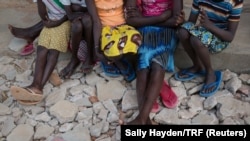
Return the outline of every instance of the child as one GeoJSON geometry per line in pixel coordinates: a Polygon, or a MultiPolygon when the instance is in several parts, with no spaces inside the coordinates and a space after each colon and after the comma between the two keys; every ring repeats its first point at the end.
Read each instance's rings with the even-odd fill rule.
{"type": "Polygon", "coordinates": [[[85,0],[60,0],[64,6],[65,9],[69,20],[71,21],[71,40],[70,45],[72,50],[72,54],[71,59],[67,66],[60,72],[60,76],[64,78],[69,78],[80,63],[80,61],[83,63],[81,67],[82,72],[85,73],[90,73],[92,70],[94,64],[93,57],[92,44],[93,40],[92,29],[92,20],[90,16],[87,11],[85,0]],[[74,5],[78,5],[78,9],[74,7],[77,7],[74,5]],[[73,10],[76,9],[76,11],[73,10]]]}
{"type": "MultiPolygon", "coordinates": [[[[91,72],[93,67],[94,61],[93,62],[92,43],[92,21],[87,11],[85,0],[60,0],[60,1],[64,6],[66,12],[70,21],[71,21],[71,33],[70,48],[72,52],[71,60],[70,61],[66,67],[60,72],[60,76],[64,78],[69,78],[80,63],[81,62],[83,63],[81,67],[81,69],[83,73],[87,73],[91,72]]],[[[36,24],[30,27],[26,28],[18,28],[11,25],[9,25],[9,28],[11,32],[15,37],[20,38],[27,40],[28,44],[24,47],[20,53],[20,55],[27,55],[31,54],[34,50],[32,42],[38,37],[41,31],[44,26],[42,21],[41,21],[36,24]]]]}
{"type": "Polygon", "coordinates": [[[56,65],[58,57],[61,52],[66,52],[68,44],[70,32],[70,23],[67,19],[66,13],[62,5],[59,1],[55,0],[37,0],[38,8],[38,12],[43,22],[44,26],[41,32],[39,37],[37,51],[37,55],[35,67],[34,78],[32,84],[26,88],[16,87],[18,86],[13,86],[10,88],[12,96],[16,99],[19,103],[28,105],[37,104],[43,100],[43,88],[56,65]]]}
{"type": "Polygon", "coordinates": [[[182,81],[187,81],[201,75],[205,75],[205,81],[203,86],[199,94],[203,97],[207,97],[211,96],[216,93],[220,86],[222,79],[222,75],[221,71],[214,71],[211,64],[209,53],[218,53],[227,48],[229,44],[233,39],[239,23],[243,5],[243,0],[193,0],[193,6],[189,17],[188,22],[184,23],[179,31],[179,37],[182,44],[185,50],[193,62],[193,66],[189,68],[182,70],[174,75],[176,79],[182,81]]]}
{"type": "Polygon", "coordinates": [[[141,42],[141,37],[139,32],[132,27],[125,24],[125,21],[123,7],[123,0],[86,0],[88,10],[92,17],[93,21],[93,25],[95,52],[96,57],[100,60],[105,67],[103,67],[107,73],[107,70],[112,71],[116,71],[117,74],[121,73],[126,81],[130,82],[135,79],[135,72],[131,64],[127,59],[128,55],[132,55],[132,56],[136,55],[138,47],[141,42]],[[112,65],[117,67],[118,71],[110,69],[112,65]]]}
{"type": "Polygon", "coordinates": [[[136,5],[136,0],[127,1],[126,7],[127,15],[127,23],[138,28],[143,37],[142,44],[139,48],[138,53],[137,75],[136,88],[139,113],[135,119],[127,124],[138,124],[142,125],[147,124],[152,124],[149,117],[149,113],[150,113],[154,104],[162,89],[167,91],[163,97],[164,101],[172,100],[168,106],[172,108],[176,105],[177,97],[166,84],[164,80],[165,71],[173,71],[174,67],[173,54],[175,50],[177,42],[176,29],[180,23],[184,22],[183,12],[181,12],[182,8],[182,0],[142,0],[141,3],[143,6],[141,11],[138,11],[136,5]]]}

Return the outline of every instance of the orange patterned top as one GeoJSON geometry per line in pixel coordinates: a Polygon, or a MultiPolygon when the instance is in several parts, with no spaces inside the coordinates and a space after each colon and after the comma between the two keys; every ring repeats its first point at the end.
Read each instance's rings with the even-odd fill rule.
{"type": "Polygon", "coordinates": [[[115,26],[120,25],[125,23],[124,13],[123,8],[123,0],[95,0],[96,5],[99,17],[100,17],[102,24],[102,25],[107,26],[115,26]]]}

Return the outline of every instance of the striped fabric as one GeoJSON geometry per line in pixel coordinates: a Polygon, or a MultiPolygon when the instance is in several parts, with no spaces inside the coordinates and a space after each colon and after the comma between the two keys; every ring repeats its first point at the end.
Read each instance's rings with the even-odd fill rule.
{"type": "Polygon", "coordinates": [[[86,3],[85,0],[60,0],[60,1],[63,5],[67,5],[67,6],[72,4],[70,3],[81,5],[82,7],[86,7],[86,3]]]}
{"type": "Polygon", "coordinates": [[[144,27],[138,28],[139,31],[143,37],[142,43],[138,50],[138,58],[137,69],[139,70],[147,68],[150,68],[152,62],[154,62],[160,65],[165,70],[169,72],[174,72],[174,57],[173,57],[177,43],[178,42],[175,29],[171,28],[163,27],[150,26],[146,26],[144,27]]]}
{"type": "Polygon", "coordinates": [[[49,19],[54,20],[58,20],[62,18],[62,17],[66,15],[66,13],[63,7],[62,2],[61,4],[59,0],[42,0],[45,5],[46,5],[48,12],[49,19]]]}
{"type": "Polygon", "coordinates": [[[228,21],[239,21],[243,6],[243,0],[225,0],[221,2],[215,2],[215,0],[193,0],[192,11],[191,9],[192,14],[199,14],[199,10],[204,9],[206,12],[210,20],[214,22],[216,26],[221,27],[219,28],[226,29],[227,27],[228,21]]]}

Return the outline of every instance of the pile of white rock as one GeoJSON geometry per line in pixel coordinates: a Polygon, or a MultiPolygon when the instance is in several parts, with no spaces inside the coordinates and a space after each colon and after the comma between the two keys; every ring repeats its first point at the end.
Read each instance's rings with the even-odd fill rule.
{"type": "MultiPolygon", "coordinates": [[[[33,106],[28,106],[20,105],[11,95],[9,90],[12,85],[24,87],[29,85],[32,81],[35,58],[35,54],[26,57],[14,56],[16,57],[4,56],[0,57],[0,101],[0,141],[14,141],[18,140],[23,141],[59,141],[59,136],[61,141],[119,141],[121,137],[121,133],[119,121],[122,119],[126,122],[131,120],[138,114],[135,85],[135,80],[129,84],[124,81],[122,76],[114,78],[106,77],[99,64],[97,64],[92,72],[86,75],[77,70],[69,79],[62,80],[62,84],[58,86],[54,86],[49,81],[45,86],[43,91],[44,99],[41,103],[33,106]]],[[[183,82],[177,81],[172,77],[173,73],[166,73],[165,79],[169,84],[178,97],[178,107],[169,110],[160,103],[161,110],[156,113],[151,113],[150,116],[154,124],[183,124],[187,125],[196,124],[209,124],[216,125],[223,124],[246,125],[250,124],[250,74],[237,74],[228,70],[223,70],[223,82],[218,92],[214,95],[208,98],[200,97],[198,93],[202,86],[204,78],[200,77],[188,82],[183,82]]],[[[55,75],[69,62],[69,54],[61,55],[54,73],[55,75]]]]}

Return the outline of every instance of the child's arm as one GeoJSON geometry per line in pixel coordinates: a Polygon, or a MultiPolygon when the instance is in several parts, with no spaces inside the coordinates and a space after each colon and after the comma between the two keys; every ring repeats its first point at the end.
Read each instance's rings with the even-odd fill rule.
{"type": "Polygon", "coordinates": [[[46,8],[46,5],[41,1],[43,0],[37,0],[37,4],[39,16],[41,17],[42,21],[43,21],[47,20],[46,16],[47,18],[48,16],[46,8]]]}
{"type": "Polygon", "coordinates": [[[150,25],[154,25],[158,23],[162,22],[170,17],[171,17],[172,12],[173,11],[169,10],[158,16],[147,17],[143,16],[138,12],[140,12],[136,6],[136,0],[128,0],[126,3],[125,8],[127,9],[125,10],[126,20],[127,24],[131,25],[135,27],[145,26],[150,25]]]}
{"type": "Polygon", "coordinates": [[[183,10],[183,0],[173,0],[173,8],[172,13],[173,13],[171,17],[165,21],[159,24],[161,26],[177,27],[178,25],[182,24],[185,20],[185,14],[183,10]]]}
{"type": "Polygon", "coordinates": [[[56,27],[60,25],[69,19],[67,17],[66,14],[64,17],[59,20],[53,21],[55,20],[50,20],[48,17],[46,21],[44,21],[44,24],[47,28],[56,27]]]}
{"type": "Polygon", "coordinates": [[[50,20],[48,17],[46,5],[41,1],[43,0],[38,0],[37,2],[38,8],[38,12],[42,20],[44,25],[49,28],[51,27],[55,27],[58,26],[67,20],[67,16],[65,16],[59,20],[55,21],[50,20]]]}
{"type": "Polygon", "coordinates": [[[233,39],[235,35],[239,22],[237,21],[229,21],[228,25],[228,29],[226,30],[220,28],[214,25],[208,18],[205,11],[202,10],[201,13],[199,21],[200,21],[199,25],[202,26],[214,34],[219,38],[222,40],[229,42],[231,42],[233,39]]]}
{"type": "Polygon", "coordinates": [[[177,15],[181,14],[181,12],[183,9],[183,0],[173,0],[174,4],[173,2],[173,15],[177,15]]]}
{"type": "Polygon", "coordinates": [[[93,25],[93,29],[94,43],[95,49],[94,47],[95,53],[95,54],[98,58],[100,55],[100,39],[101,35],[102,27],[101,21],[97,12],[97,9],[95,5],[95,1],[93,0],[86,0],[86,3],[88,11],[90,14],[92,18],[93,25]]]}
{"type": "Polygon", "coordinates": [[[67,14],[68,19],[71,21],[72,21],[77,18],[81,18],[83,15],[83,13],[81,12],[73,12],[71,6],[69,5],[64,5],[65,10],[67,14]]]}

